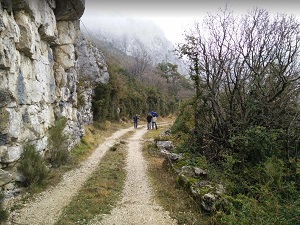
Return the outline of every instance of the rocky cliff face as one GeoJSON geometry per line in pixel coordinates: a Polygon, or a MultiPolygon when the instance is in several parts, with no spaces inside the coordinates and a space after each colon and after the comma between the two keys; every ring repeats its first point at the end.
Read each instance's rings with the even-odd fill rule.
{"type": "Polygon", "coordinates": [[[33,144],[42,155],[47,151],[48,137],[48,130],[55,124],[55,120],[63,116],[68,120],[65,130],[69,138],[69,146],[72,147],[84,134],[84,125],[92,122],[91,104],[92,84],[99,82],[107,82],[109,78],[106,68],[105,61],[101,53],[83,38],[80,34],[79,18],[83,15],[85,0],[79,0],[58,1],[52,0],[0,0],[0,178],[2,178],[1,171],[5,174],[3,170],[18,160],[25,144],[33,144]]]}
{"type": "Polygon", "coordinates": [[[78,81],[77,85],[78,101],[77,106],[79,113],[80,120],[83,125],[91,124],[93,120],[92,105],[91,103],[93,91],[95,84],[100,83],[107,83],[109,80],[109,75],[107,71],[107,66],[104,57],[102,53],[94,44],[90,42],[82,35],[80,35],[77,47],[78,61],[78,81]]]}

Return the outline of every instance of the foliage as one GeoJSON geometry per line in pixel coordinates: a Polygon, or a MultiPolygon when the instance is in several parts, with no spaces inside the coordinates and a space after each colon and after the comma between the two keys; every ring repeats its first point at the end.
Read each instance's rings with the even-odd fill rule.
{"type": "Polygon", "coordinates": [[[188,134],[190,133],[194,125],[193,115],[192,113],[193,111],[192,106],[190,101],[185,101],[187,102],[182,102],[179,109],[179,113],[173,126],[172,127],[172,133],[182,132],[188,134]]]}
{"type": "MultiPolygon", "coordinates": [[[[186,32],[185,43],[178,45],[177,51],[190,62],[190,76],[193,82],[196,93],[194,105],[196,139],[207,146],[205,150],[207,154],[211,154],[212,149],[218,157],[223,147],[229,147],[228,139],[243,132],[251,126],[261,126],[270,129],[283,129],[287,131],[288,127],[295,123],[294,119],[298,118],[299,112],[298,102],[300,77],[298,72],[300,68],[298,62],[298,54],[300,47],[300,41],[298,37],[300,33],[300,27],[295,18],[280,14],[272,19],[266,11],[257,9],[240,18],[235,18],[230,10],[226,9],[217,15],[209,14],[202,26],[198,23],[190,33],[186,32]],[[210,144],[204,143],[208,136],[210,144]]],[[[292,153],[298,141],[292,141],[288,147],[286,153],[292,153]]],[[[286,137],[290,140],[299,140],[299,135],[293,132],[296,137],[286,137]]]]}
{"type": "Polygon", "coordinates": [[[66,143],[67,137],[63,132],[67,122],[67,119],[64,117],[57,119],[55,126],[49,129],[49,135],[48,142],[49,154],[48,159],[52,166],[54,167],[58,167],[67,163],[70,154],[69,153],[66,143]]]}
{"type": "Polygon", "coordinates": [[[111,78],[108,84],[98,84],[95,90],[95,94],[92,101],[94,117],[95,121],[102,122],[106,120],[115,121],[121,119],[125,120],[130,118],[137,113],[146,116],[148,111],[153,110],[158,111],[161,117],[175,112],[176,108],[176,100],[162,92],[156,87],[145,85],[136,78],[131,75],[120,66],[114,65],[110,65],[109,70],[110,76],[111,78]]]}
{"type": "Polygon", "coordinates": [[[41,156],[36,150],[34,146],[30,145],[26,145],[21,156],[19,163],[17,167],[18,171],[24,176],[25,180],[24,184],[27,186],[35,185],[39,185],[43,183],[48,176],[49,172],[46,166],[44,161],[41,156]]]}
{"type": "Polygon", "coordinates": [[[4,222],[7,220],[8,216],[8,212],[4,209],[3,208],[2,204],[4,195],[2,195],[4,194],[0,192],[0,223],[1,225],[3,221],[4,222]]]}
{"type": "Polygon", "coordinates": [[[108,44],[95,39],[94,41],[104,54],[108,65],[108,71],[111,78],[107,84],[100,84],[96,87],[92,102],[94,117],[97,122],[102,122],[108,120],[113,121],[117,121],[121,120],[126,121],[137,113],[142,117],[146,117],[147,113],[151,110],[155,110],[162,117],[177,113],[177,108],[180,101],[191,96],[192,88],[187,79],[177,72],[177,66],[167,62],[163,62],[158,65],[153,65],[148,53],[143,48],[143,46],[138,45],[136,50],[131,57],[121,52],[108,44]],[[172,76],[166,78],[161,69],[161,64],[168,65],[172,71],[172,76]]]}
{"type": "Polygon", "coordinates": [[[180,99],[183,93],[182,92],[183,89],[191,89],[191,85],[186,78],[178,72],[178,65],[170,63],[171,62],[162,62],[157,65],[158,72],[165,80],[168,84],[168,89],[169,93],[176,97],[176,99],[180,99]]]}
{"type": "Polygon", "coordinates": [[[254,198],[249,197],[245,195],[240,194],[234,197],[229,196],[228,195],[226,199],[228,203],[225,211],[220,211],[213,217],[219,222],[217,223],[232,225],[240,224],[241,225],[248,225],[252,224],[265,225],[277,224],[286,225],[292,225],[297,223],[300,215],[299,206],[299,201],[296,197],[288,202],[281,202],[279,198],[271,193],[263,193],[268,195],[268,200],[263,202],[254,198]]]}
{"type": "Polygon", "coordinates": [[[239,161],[250,161],[254,164],[266,160],[266,158],[273,156],[280,157],[284,157],[285,153],[285,132],[281,129],[273,129],[267,130],[267,128],[259,126],[251,127],[245,131],[245,134],[235,135],[237,136],[232,137],[229,141],[237,156],[239,161]]]}
{"type": "MultiPolygon", "coordinates": [[[[300,78],[299,74],[300,24],[293,16],[278,15],[273,18],[264,10],[256,9],[240,18],[236,17],[227,8],[216,15],[209,14],[202,26],[197,23],[192,31],[185,34],[185,42],[178,45],[177,50],[182,57],[188,60],[190,68],[190,77],[194,85],[195,95],[189,113],[193,115],[193,128],[180,144],[176,151],[185,152],[184,164],[195,165],[195,159],[200,155],[205,156],[211,174],[208,178],[221,181],[226,187],[226,194],[224,202],[220,205],[217,212],[212,215],[212,221],[218,224],[295,224],[299,218],[299,203],[298,198],[299,192],[299,167],[297,162],[299,151],[300,109],[299,104],[300,78]]],[[[179,115],[172,129],[174,135],[180,135],[187,132],[186,125],[187,121],[183,116],[188,109],[180,109],[179,115]]],[[[162,70],[167,70],[163,64],[162,70]]]]}
{"type": "Polygon", "coordinates": [[[93,100],[92,104],[93,108],[92,107],[94,118],[94,120],[101,122],[105,121],[108,118],[110,101],[110,91],[111,93],[110,86],[108,85],[102,84],[98,84],[94,91],[95,92],[95,96],[99,96],[99,99],[95,97],[93,100]]]}
{"type": "Polygon", "coordinates": [[[205,225],[209,224],[209,217],[203,213],[201,213],[199,206],[188,194],[183,187],[179,188],[177,184],[178,180],[176,175],[167,167],[165,161],[163,157],[155,147],[155,145],[146,142],[143,147],[143,156],[146,158],[148,166],[148,173],[150,176],[150,180],[154,188],[155,192],[154,191],[155,197],[164,208],[166,210],[170,212],[170,216],[176,219],[179,225],[188,224],[200,224],[205,225]]]}

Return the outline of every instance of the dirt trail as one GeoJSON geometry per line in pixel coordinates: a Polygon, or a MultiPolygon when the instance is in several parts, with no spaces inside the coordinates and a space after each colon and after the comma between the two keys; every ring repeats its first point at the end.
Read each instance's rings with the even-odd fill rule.
{"type": "MultiPolygon", "coordinates": [[[[142,135],[148,131],[145,128],[135,129],[134,135],[128,139],[127,176],[123,193],[123,198],[117,206],[109,215],[104,215],[104,219],[99,222],[100,215],[90,222],[90,224],[110,225],[134,225],[149,224],[166,225],[177,224],[177,222],[171,219],[166,211],[154,202],[152,192],[146,172],[147,166],[141,152],[142,135]]],[[[8,225],[50,225],[55,223],[62,211],[64,207],[68,205],[72,198],[78,191],[91,174],[92,174],[109,147],[113,146],[117,139],[129,131],[133,130],[133,128],[128,128],[117,131],[96,149],[90,157],[86,161],[82,163],[80,167],[65,174],[60,184],[42,193],[34,200],[28,203],[25,207],[18,211],[16,211],[12,214],[8,225]]]]}
{"type": "Polygon", "coordinates": [[[128,140],[128,154],[126,171],[127,169],[127,177],[125,183],[125,187],[123,191],[123,197],[117,207],[112,210],[111,214],[105,215],[103,219],[99,222],[97,222],[97,218],[89,224],[98,225],[140,225],[144,224],[149,225],[174,225],[178,223],[171,219],[168,213],[153,200],[153,193],[147,175],[147,165],[142,155],[141,148],[141,139],[143,134],[148,130],[144,129],[142,130],[137,130],[135,134],[130,138],[128,140]]]}
{"type": "Polygon", "coordinates": [[[7,225],[14,225],[18,224],[27,225],[50,225],[55,223],[62,211],[64,207],[68,205],[72,198],[77,192],[88,178],[93,172],[108,149],[114,144],[116,140],[129,131],[134,129],[132,128],[126,128],[128,129],[123,129],[116,132],[110,137],[106,139],[103,143],[98,146],[93,153],[86,161],[82,163],[78,169],[73,170],[69,172],[64,175],[62,180],[57,186],[50,189],[46,191],[41,193],[34,201],[28,203],[25,207],[18,211],[12,213],[10,220],[7,225]]]}

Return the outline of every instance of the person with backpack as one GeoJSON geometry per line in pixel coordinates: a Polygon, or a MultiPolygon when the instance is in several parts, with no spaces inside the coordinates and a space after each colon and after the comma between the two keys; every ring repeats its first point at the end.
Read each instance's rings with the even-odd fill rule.
{"type": "Polygon", "coordinates": [[[154,126],[157,130],[157,116],[153,116],[152,119],[152,129],[154,129],[154,126]]]}
{"type": "Polygon", "coordinates": [[[147,120],[147,130],[151,129],[152,117],[152,116],[149,112],[146,118],[147,120]]]}
{"type": "Polygon", "coordinates": [[[134,128],[137,128],[138,124],[138,120],[139,118],[137,113],[134,117],[133,115],[133,118],[134,128]]]}

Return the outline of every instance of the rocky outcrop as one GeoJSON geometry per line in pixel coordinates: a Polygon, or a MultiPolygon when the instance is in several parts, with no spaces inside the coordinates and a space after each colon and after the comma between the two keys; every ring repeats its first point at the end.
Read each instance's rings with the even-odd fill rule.
{"type": "Polygon", "coordinates": [[[94,45],[85,38],[84,35],[80,35],[77,47],[78,61],[78,71],[79,75],[77,89],[78,87],[78,109],[80,113],[83,125],[89,124],[93,121],[92,112],[92,103],[91,105],[93,91],[96,84],[101,83],[107,83],[109,80],[109,75],[107,70],[107,66],[103,55],[101,51],[94,45]]]}
{"type": "Polygon", "coordinates": [[[55,15],[57,20],[69,20],[80,19],[83,14],[85,7],[85,0],[69,0],[67,1],[56,1],[55,15]]]}
{"type": "MultiPolygon", "coordinates": [[[[68,142],[70,148],[76,144],[84,134],[84,125],[92,122],[91,99],[93,86],[98,82],[107,82],[109,78],[104,58],[100,51],[91,46],[80,34],[79,19],[84,11],[84,0],[57,1],[53,0],[0,0],[0,170],[12,165],[19,159],[25,144],[33,144],[42,155],[46,154],[48,142],[48,130],[54,125],[56,120],[61,117],[67,117],[65,132],[68,136],[68,142]],[[85,79],[88,79],[87,83],[93,83],[93,85],[80,85],[86,83],[85,79]],[[79,103],[81,97],[85,100],[79,103]]],[[[3,176],[7,173],[2,172],[3,176]]]]}
{"type": "MultiPolygon", "coordinates": [[[[214,212],[218,206],[222,204],[226,204],[225,199],[223,197],[226,192],[223,185],[209,180],[208,174],[208,170],[199,168],[194,166],[186,165],[189,160],[185,158],[184,153],[174,153],[171,151],[176,149],[172,141],[157,141],[156,144],[160,152],[165,158],[170,166],[177,175],[177,181],[178,185],[182,186],[185,190],[189,192],[196,202],[201,208],[207,212],[214,212]],[[181,162],[185,160],[187,162],[181,162]]],[[[169,132],[164,132],[163,137],[167,136],[169,132]]]]}

